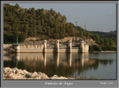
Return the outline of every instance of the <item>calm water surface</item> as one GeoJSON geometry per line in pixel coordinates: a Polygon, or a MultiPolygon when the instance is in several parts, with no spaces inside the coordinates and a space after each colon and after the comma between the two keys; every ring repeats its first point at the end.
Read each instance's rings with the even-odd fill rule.
{"type": "Polygon", "coordinates": [[[12,67],[10,68],[16,67],[20,69],[26,69],[27,71],[34,72],[43,72],[47,74],[49,76],[53,76],[55,74],[59,76],[72,77],[76,78],[77,79],[81,79],[79,78],[86,79],[116,79],[116,53],[96,53],[98,54],[90,53],[55,53],[56,54],[50,53],[19,53],[17,54],[10,54],[4,55],[4,67],[12,67]]]}

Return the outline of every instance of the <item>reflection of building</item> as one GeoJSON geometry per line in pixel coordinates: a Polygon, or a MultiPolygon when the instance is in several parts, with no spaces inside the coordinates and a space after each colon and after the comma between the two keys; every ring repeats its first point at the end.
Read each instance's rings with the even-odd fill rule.
{"type": "Polygon", "coordinates": [[[59,53],[57,53],[57,59],[56,57],[57,63],[57,67],[59,67],[60,60],[59,55],[59,53]]]}
{"type": "Polygon", "coordinates": [[[17,57],[16,55],[17,60],[28,60],[26,61],[33,60],[39,60],[43,61],[44,59],[43,54],[41,53],[17,53],[17,57]]]}
{"type": "Polygon", "coordinates": [[[111,60],[107,60],[95,59],[89,59],[89,53],[54,53],[56,54],[52,53],[19,53],[15,54],[12,55],[11,53],[11,56],[4,56],[4,61],[9,61],[7,60],[11,61],[14,60],[20,62],[20,61],[24,62],[24,64],[26,63],[32,66],[31,62],[33,62],[35,67],[35,65],[39,65],[39,68],[41,64],[43,66],[46,67],[50,65],[54,65],[56,67],[64,66],[65,67],[79,68],[79,67],[83,68],[85,67],[96,66],[100,63],[102,64],[106,64],[111,63],[111,60]],[[39,63],[37,64],[34,63],[39,63]]]}
{"type": "Polygon", "coordinates": [[[71,68],[72,64],[72,53],[70,53],[69,56],[69,65],[71,68]]]}
{"type": "Polygon", "coordinates": [[[87,64],[89,60],[89,53],[82,53],[81,56],[81,60],[80,61],[82,66],[84,66],[86,62],[87,64]]]}
{"type": "Polygon", "coordinates": [[[111,62],[111,60],[91,59],[89,59],[89,53],[54,53],[56,54],[52,53],[16,53],[18,54],[14,56],[10,57],[4,56],[4,60],[6,60],[7,62],[8,59],[12,61],[13,57],[15,58],[15,56],[16,56],[16,61],[19,62],[21,61],[25,63],[23,64],[27,63],[27,66],[29,63],[29,66],[32,66],[31,62],[34,63],[34,66],[37,65],[35,66],[40,65],[38,66],[39,68],[42,64],[43,67],[48,67],[50,65],[54,65],[56,67],[64,66],[64,67],[79,68],[83,68],[88,67],[89,69],[89,67],[98,65],[99,61],[102,65],[104,62],[104,64],[109,62],[110,64],[111,62]],[[36,63],[38,64],[35,64],[36,63]]]}
{"type": "Polygon", "coordinates": [[[46,65],[52,63],[56,63],[56,64],[58,68],[60,64],[66,66],[70,66],[70,67],[76,64],[76,62],[78,66],[79,65],[84,66],[84,64],[89,62],[89,53],[79,53],[81,54],[77,53],[55,53],[55,57],[53,53],[17,53],[17,56],[16,57],[18,61],[22,60],[23,61],[29,61],[33,60],[34,61],[38,61],[43,62],[45,67],[48,66],[46,65]],[[75,61],[76,59],[77,57],[77,60],[80,60],[80,62],[75,61]],[[79,54],[80,57],[78,57],[79,54]],[[68,63],[67,61],[68,59],[68,63]]]}
{"type": "Polygon", "coordinates": [[[43,56],[44,62],[44,67],[46,67],[47,63],[47,55],[46,54],[48,53],[44,53],[44,58],[43,56]]]}
{"type": "MultiPolygon", "coordinates": [[[[101,64],[105,64],[103,65],[111,64],[113,60],[104,59],[100,59],[92,58],[94,59],[89,58],[89,53],[54,53],[56,54],[52,53],[17,53],[16,58],[15,56],[16,60],[13,60],[12,56],[11,58],[10,56],[11,62],[10,60],[8,61],[4,61],[4,66],[11,67],[17,67],[23,69],[25,69],[32,72],[36,71],[39,72],[43,72],[49,75],[49,76],[53,76],[55,74],[59,75],[66,76],[66,75],[71,76],[76,73],[77,75],[78,73],[78,75],[84,71],[91,69],[97,70],[100,63],[101,64]]],[[[6,58],[6,57],[7,56],[3,57],[6,58]]]]}

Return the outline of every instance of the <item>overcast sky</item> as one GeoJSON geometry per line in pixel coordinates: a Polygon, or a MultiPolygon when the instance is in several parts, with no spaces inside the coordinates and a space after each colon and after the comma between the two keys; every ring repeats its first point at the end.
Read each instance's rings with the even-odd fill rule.
{"type": "Polygon", "coordinates": [[[75,26],[77,21],[77,25],[81,26],[81,27],[85,28],[90,31],[102,31],[106,32],[116,30],[116,4],[114,3],[78,3],[80,2],[76,3],[30,3],[26,2],[28,3],[18,3],[21,7],[26,8],[32,8],[32,7],[36,9],[41,8],[48,9],[48,10],[52,8],[53,9],[57,12],[60,12],[61,14],[66,16],[68,22],[71,22],[75,24],[75,26]],[[86,27],[83,26],[86,25],[86,27]]]}

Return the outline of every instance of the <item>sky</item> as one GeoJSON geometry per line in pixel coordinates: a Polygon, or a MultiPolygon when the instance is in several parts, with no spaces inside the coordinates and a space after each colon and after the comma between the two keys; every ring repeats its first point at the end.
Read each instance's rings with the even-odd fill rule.
{"type": "MultiPolygon", "coordinates": [[[[57,12],[59,12],[63,15],[66,16],[68,22],[72,22],[73,24],[77,26],[77,25],[82,27],[88,30],[89,31],[98,31],[107,32],[111,31],[116,30],[116,4],[114,3],[78,3],[80,2],[76,3],[42,3],[38,2],[40,3],[18,3],[22,8],[32,8],[32,7],[36,9],[44,8],[45,9],[50,10],[51,8],[57,12]]],[[[11,3],[13,5],[17,3],[12,3],[11,3]]]]}

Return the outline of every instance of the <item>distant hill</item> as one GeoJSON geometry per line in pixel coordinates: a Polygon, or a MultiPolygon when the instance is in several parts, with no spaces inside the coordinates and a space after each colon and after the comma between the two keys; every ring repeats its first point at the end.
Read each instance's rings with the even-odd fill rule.
{"type": "Polygon", "coordinates": [[[95,34],[97,34],[101,37],[109,37],[107,38],[111,37],[109,38],[113,37],[116,38],[117,37],[116,34],[117,36],[117,31],[116,30],[114,31],[106,32],[94,31],[88,31],[95,34]]]}

